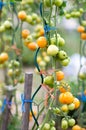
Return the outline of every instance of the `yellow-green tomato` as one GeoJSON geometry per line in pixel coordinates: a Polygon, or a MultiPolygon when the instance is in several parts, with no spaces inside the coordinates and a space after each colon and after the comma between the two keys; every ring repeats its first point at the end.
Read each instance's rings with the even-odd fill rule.
{"type": "Polygon", "coordinates": [[[80,13],[83,13],[85,11],[83,10],[85,9],[81,8],[79,9],[80,13]]]}
{"type": "Polygon", "coordinates": [[[37,18],[38,17],[36,13],[32,13],[32,20],[36,20],[37,18]]]}
{"type": "Polygon", "coordinates": [[[71,18],[71,14],[67,13],[65,15],[66,19],[70,19],[71,18]]]}
{"type": "Polygon", "coordinates": [[[51,44],[56,44],[56,37],[52,37],[50,40],[51,44]]]}
{"type": "Polygon", "coordinates": [[[80,17],[81,15],[82,14],[78,11],[75,12],[75,17],[80,17]]]}
{"type": "Polygon", "coordinates": [[[68,128],[68,124],[67,120],[63,119],[61,123],[61,127],[63,130],[67,130],[68,128]]]}
{"type": "Polygon", "coordinates": [[[58,52],[58,56],[60,60],[63,60],[67,58],[67,53],[65,51],[61,50],[58,52]]]}
{"type": "Polygon", "coordinates": [[[84,20],[81,22],[83,26],[86,26],[86,20],[84,20]]]}
{"type": "Polygon", "coordinates": [[[44,59],[44,61],[48,63],[49,61],[50,63],[50,57],[49,56],[45,56],[44,59]]]}
{"type": "Polygon", "coordinates": [[[54,77],[51,75],[47,76],[44,78],[44,84],[49,86],[52,87],[53,87],[54,81],[54,77]]]}
{"type": "Polygon", "coordinates": [[[72,111],[73,110],[75,109],[75,105],[76,104],[72,103],[68,105],[68,109],[72,111]]]}
{"type": "Polygon", "coordinates": [[[49,123],[45,123],[43,129],[44,130],[50,130],[50,124],[49,123]]]}
{"type": "Polygon", "coordinates": [[[29,4],[33,4],[34,2],[34,0],[28,0],[27,3],[29,4]]]}
{"type": "Polygon", "coordinates": [[[12,23],[10,21],[6,20],[4,23],[4,25],[6,29],[10,29],[12,27],[12,23]]]}
{"type": "Polygon", "coordinates": [[[18,61],[14,61],[14,65],[15,67],[19,67],[20,65],[20,63],[18,61]]]}
{"type": "Polygon", "coordinates": [[[49,45],[49,47],[47,49],[47,54],[51,56],[56,56],[56,54],[57,54],[59,50],[57,46],[55,45],[49,45]]]}
{"type": "Polygon", "coordinates": [[[27,15],[25,20],[27,21],[25,22],[32,23],[33,19],[32,21],[32,16],[31,15],[27,15]]]}
{"type": "Polygon", "coordinates": [[[50,0],[44,0],[44,5],[48,7],[52,6],[51,5],[50,0]]]}
{"type": "Polygon", "coordinates": [[[53,120],[51,120],[50,124],[51,126],[55,126],[55,121],[53,120]]]}
{"type": "Polygon", "coordinates": [[[14,69],[9,69],[8,72],[8,76],[11,76],[12,77],[14,73],[13,70],[14,69]]]}
{"type": "Polygon", "coordinates": [[[15,68],[15,75],[18,76],[19,76],[21,71],[17,68],[16,70],[15,68]]]}
{"type": "Polygon", "coordinates": [[[66,59],[60,61],[61,65],[63,66],[67,66],[69,64],[70,60],[70,58],[66,58],[66,59]]]}
{"type": "Polygon", "coordinates": [[[54,3],[55,5],[59,7],[63,4],[63,0],[55,0],[54,3]]]}
{"type": "Polygon", "coordinates": [[[5,31],[5,27],[6,26],[2,25],[0,27],[0,33],[5,31]]]}
{"type": "Polygon", "coordinates": [[[59,37],[58,40],[58,45],[60,46],[64,46],[65,44],[65,40],[61,37],[59,37]]]}
{"type": "Polygon", "coordinates": [[[56,130],[56,128],[54,126],[49,129],[51,130],[56,130]]]}
{"type": "Polygon", "coordinates": [[[72,118],[68,120],[68,125],[72,127],[73,126],[75,125],[75,119],[72,118]]]}
{"type": "Polygon", "coordinates": [[[19,79],[19,83],[23,83],[24,81],[24,76],[21,76],[19,79]]]}
{"type": "Polygon", "coordinates": [[[44,61],[40,61],[39,64],[41,67],[45,67],[46,66],[46,62],[44,61]]]}

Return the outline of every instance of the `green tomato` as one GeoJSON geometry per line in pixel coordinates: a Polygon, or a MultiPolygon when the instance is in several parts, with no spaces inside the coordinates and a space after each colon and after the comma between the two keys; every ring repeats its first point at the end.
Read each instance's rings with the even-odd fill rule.
{"type": "Polygon", "coordinates": [[[72,127],[73,126],[75,125],[75,119],[72,118],[68,120],[68,125],[72,127]]]}
{"type": "Polygon", "coordinates": [[[18,61],[14,61],[14,65],[15,67],[19,67],[20,65],[20,63],[18,61]]]}
{"type": "Polygon", "coordinates": [[[56,128],[54,126],[49,129],[51,130],[56,130],[56,128]]]}
{"type": "Polygon", "coordinates": [[[53,120],[51,120],[50,124],[51,126],[55,126],[55,121],[53,120]]]}
{"type": "Polygon", "coordinates": [[[52,87],[53,87],[54,82],[54,78],[51,74],[50,76],[46,76],[44,79],[44,84],[49,86],[52,87]]]}
{"type": "Polygon", "coordinates": [[[8,76],[12,77],[14,73],[13,70],[14,69],[9,69],[8,72],[8,76]]]}
{"type": "Polygon", "coordinates": [[[75,17],[80,17],[81,15],[82,14],[78,11],[75,12],[75,17]]]}
{"type": "Polygon", "coordinates": [[[24,79],[25,81],[24,76],[21,76],[19,79],[19,83],[24,83],[24,79]]]}
{"type": "Polygon", "coordinates": [[[33,4],[34,2],[34,0],[28,0],[27,3],[28,4],[33,4]]]}
{"type": "Polygon", "coordinates": [[[70,58],[66,58],[66,59],[60,61],[61,65],[66,66],[69,64],[70,60],[70,58]]]}
{"type": "Polygon", "coordinates": [[[86,26],[86,20],[83,20],[82,23],[83,26],[86,26]]]}
{"type": "Polygon", "coordinates": [[[12,25],[13,24],[9,21],[7,19],[4,23],[5,28],[7,29],[11,29],[12,25]]]}
{"type": "Polygon", "coordinates": [[[48,7],[52,6],[51,5],[50,0],[44,0],[44,5],[48,7]]]}
{"type": "Polygon", "coordinates": [[[56,37],[52,37],[50,40],[51,44],[56,44],[56,37]]]}
{"type": "Polygon", "coordinates": [[[41,67],[45,67],[46,66],[46,62],[44,61],[40,61],[39,64],[41,67]]]}
{"type": "Polygon", "coordinates": [[[44,130],[50,130],[50,124],[49,123],[45,123],[43,129],[44,130]]]}
{"type": "Polygon", "coordinates": [[[49,56],[45,56],[44,59],[44,61],[48,63],[49,61],[50,63],[50,57],[49,56]]]}
{"type": "Polygon", "coordinates": [[[61,37],[59,37],[58,40],[58,45],[60,46],[64,46],[65,44],[65,40],[61,37]]]}
{"type": "Polygon", "coordinates": [[[72,111],[73,110],[75,109],[75,105],[76,104],[72,103],[68,105],[68,109],[72,111]]]}
{"type": "Polygon", "coordinates": [[[54,110],[56,114],[60,114],[61,111],[57,106],[54,110]]]}
{"type": "Polygon", "coordinates": [[[38,16],[36,13],[32,13],[32,20],[36,20],[38,16]]]}
{"type": "Polygon", "coordinates": [[[72,16],[70,17],[76,17],[75,12],[76,11],[72,11],[70,15],[72,16]]]}
{"type": "Polygon", "coordinates": [[[32,35],[30,35],[26,37],[28,38],[24,39],[26,40],[24,41],[29,43],[32,42],[32,38],[33,40],[32,35]]]}
{"type": "Polygon", "coordinates": [[[58,52],[58,56],[60,60],[63,60],[67,58],[67,53],[64,51],[62,50],[58,52]]]}
{"type": "Polygon", "coordinates": [[[79,78],[83,80],[85,80],[86,79],[86,75],[84,73],[80,72],[79,74],[79,78]]]}
{"type": "Polygon", "coordinates": [[[19,69],[15,69],[15,75],[18,76],[19,76],[21,71],[19,69]]]}
{"type": "Polygon", "coordinates": [[[5,31],[5,27],[6,26],[2,25],[0,27],[0,33],[1,33],[5,31]]]}
{"type": "Polygon", "coordinates": [[[66,19],[70,19],[71,18],[71,14],[67,13],[65,15],[66,19]]]}
{"type": "Polygon", "coordinates": [[[10,62],[8,65],[9,68],[12,68],[12,64],[10,62]]]}
{"type": "Polygon", "coordinates": [[[61,127],[63,130],[67,130],[68,126],[68,124],[67,120],[63,119],[61,123],[61,127]]]}
{"type": "Polygon", "coordinates": [[[63,4],[63,0],[55,0],[54,3],[55,5],[59,7],[63,4]]]}
{"type": "Polygon", "coordinates": [[[84,9],[82,8],[79,9],[80,13],[84,13],[84,9]]]}
{"type": "Polygon", "coordinates": [[[49,47],[47,49],[47,54],[51,56],[56,56],[59,50],[57,46],[55,45],[49,45],[49,47]]]}
{"type": "Polygon", "coordinates": [[[25,22],[32,23],[33,19],[32,21],[32,16],[31,15],[27,15],[25,20],[27,21],[25,22]]]}

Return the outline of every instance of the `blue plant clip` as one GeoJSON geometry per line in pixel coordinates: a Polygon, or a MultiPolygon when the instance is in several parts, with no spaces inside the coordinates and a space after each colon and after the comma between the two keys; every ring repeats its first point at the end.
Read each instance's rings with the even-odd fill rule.
{"type": "Polygon", "coordinates": [[[81,95],[78,95],[78,99],[82,101],[82,102],[86,102],[86,96],[83,92],[81,95]]]}
{"type": "Polygon", "coordinates": [[[0,2],[0,10],[2,10],[2,8],[4,5],[4,3],[2,2],[0,2]]]}
{"type": "Polygon", "coordinates": [[[45,33],[49,32],[51,30],[56,30],[56,27],[50,27],[47,23],[44,27],[45,33]]]}
{"type": "Polygon", "coordinates": [[[25,112],[25,108],[24,104],[27,103],[32,103],[32,100],[30,99],[26,99],[24,98],[24,94],[21,94],[22,107],[22,112],[25,112]]]}
{"type": "MultiPolygon", "coordinates": [[[[0,1],[0,10],[2,10],[3,6],[4,6],[8,3],[0,1]]],[[[14,5],[14,2],[10,2],[10,5],[14,5]]]]}
{"type": "Polygon", "coordinates": [[[1,112],[1,114],[4,110],[6,106],[6,101],[7,103],[6,99],[4,99],[3,104],[0,110],[1,112]]]}

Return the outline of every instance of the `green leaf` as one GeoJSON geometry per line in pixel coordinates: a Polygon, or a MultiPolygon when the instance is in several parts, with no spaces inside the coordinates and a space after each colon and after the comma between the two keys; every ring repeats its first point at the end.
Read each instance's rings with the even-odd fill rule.
{"type": "Polygon", "coordinates": [[[59,13],[61,16],[64,15],[64,11],[63,8],[61,8],[59,13]]]}
{"type": "Polygon", "coordinates": [[[62,7],[66,7],[66,1],[63,1],[62,7]]]}

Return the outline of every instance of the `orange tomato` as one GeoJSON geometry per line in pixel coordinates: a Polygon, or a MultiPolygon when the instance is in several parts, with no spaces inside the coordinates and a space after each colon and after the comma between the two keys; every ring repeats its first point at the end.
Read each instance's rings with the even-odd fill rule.
{"type": "Polygon", "coordinates": [[[56,77],[57,81],[62,81],[60,80],[64,79],[64,73],[61,71],[57,71],[56,73],[56,77]]]}
{"type": "Polygon", "coordinates": [[[81,38],[82,40],[86,40],[86,33],[84,32],[82,33],[81,34],[81,38]]]}
{"type": "Polygon", "coordinates": [[[38,47],[36,43],[34,42],[32,42],[27,45],[27,46],[30,50],[35,51],[37,48],[38,47]]]}
{"type": "Polygon", "coordinates": [[[81,127],[78,125],[74,125],[72,128],[72,130],[81,130],[81,127]]]}
{"type": "Polygon", "coordinates": [[[75,109],[76,109],[80,106],[80,102],[78,98],[74,98],[73,102],[75,105],[75,109]]]}
{"type": "Polygon", "coordinates": [[[25,38],[23,39],[27,38],[27,37],[30,33],[30,31],[26,29],[22,30],[22,38],[25,38]]]}
{"type": "Polygon", "coordinates": [[[59,96],[59,102],[65,104],[69,104],[73,102],[74,98],[71,92],[64,92],[66,93],[61,93],[59,96]]]}
{"type": "Polygon", "coordinates": [[[81,130],[86,130],[85,128],[81,128],[81,130]]]}
{"type": "Polygon", "coordinates": [[[47,41],[45,37],[43,36],[42,36],[38,38],[37,43],[40,48],[45,48],[47,45],[47,41]]]}
{"type": "Polygon", "coordinates": [[[6,52],[2,52],[0,56],[0,63],[2,63],[8,60],[8,54],[6,52]]]}
{"type": "Polygon", "coordinates": [[[41,31],[39,32],[41,37],[42,36],[44,35],[44,29],[43,28],[39,30],[41,31]]]}
{"type": "Polygon", "coordinates": [[[79,26],[77,29],[77,31],[81,33],[85,31],[85,28],[83,26],[79,26]]]}
{"type": "Polygon", "coordinates": [[[64,104],[64,93],[61,93],[59,96],[59,102],[63,104],[64,104]]]}
{"type": "Polygon", "coordinates": [[[70,91],[70,86],[60,86],[59,89],[60,92],[63,93],[69,91],[70,91]]]}
{"type": "Polygon", "coordinates": [[[21,20],[25,20],[27,15],[26,16],[26,12],[24,11],[20,11],[18,14],[18,18],[21,20]]]}

